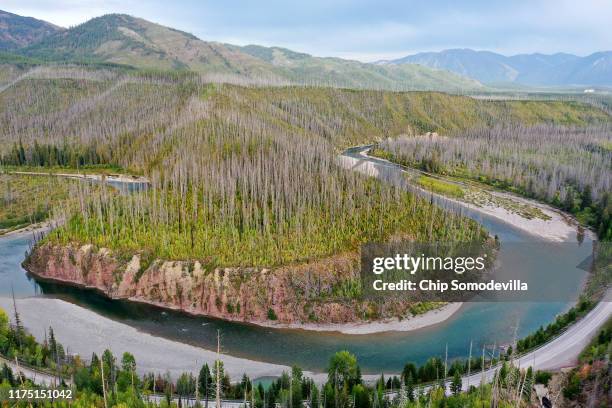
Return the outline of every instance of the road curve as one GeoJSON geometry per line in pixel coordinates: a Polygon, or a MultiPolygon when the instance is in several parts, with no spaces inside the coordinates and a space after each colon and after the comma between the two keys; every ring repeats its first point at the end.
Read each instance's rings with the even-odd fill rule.
{"type": "MultiPolygon", "coordinates": [[[[22,373],[26,378],[30,379],[35,383],[40,385],[51,386],[58,384],[58,380],[57,376],[26,366],[20,363],[18,364],[13,360],[9,360],[1,356],[0,357],[0,366],[6,364],[12,370],[15,375],[22,373]]],[[[65,383],[70,386],[72,382],[68,379],[64,379],[65,383]]]]}
{"type": "MultiPolygon", "coordinates": [[[[599,330],[612,315],[612,302],[609,302],[612,290],[609,290],[604,300],[600,302],[585,316],[551,341],[530,352],[526,353],[515,360],[514,364],[521,368],[531,367],[535,370],[553,370],[573,365],[580,353],[597,334],[599,330]]],[[[484,381],[491,382],[499,366],[494,367],[462,378],[462,385],[465,391],[471,385],[478,386],[484,377],[484,381]]]]}
{"type": "MultiPolygon", "coordinates": [[[[582,350],[597,333],[599,329],[612,315],[612,290],[608,290],[604,300],[580,320],[571,326],[559,336],[543,346],[524,355],[516,360],[516,364],[523,368],[530,366],[542,370],[547,369],[549,370],[571,365],[582,350]]],[[[360,171],[372,176],[385,178],[389,181],[398,181],[397,172],[398,167],[388,162],[361,154],[370,147],[368,146],[350,149],[338,158],[342,165],[353,170],[360,171]],[[394,172],[397,177],[392,177],[394,172]]],[[[471,385],[478,385],[484,377],[484,381],[491,381],[494,375],[496,367],[485,371],[463,377],[463,386],[465,390],[471,385]]],[[[26,377],[35,379],[39,383],[53,384],[54,376],[21,366],[20,370],[26,377]]],[[[319,382],[324,381],[326,376],[324,373],[314,374],[309,373],[319,382]]],[[[364,375],[365,381],[375,381],[379,375],[364,375]]],[[[13,369],[17,368],[14,362],[0,359],[0,363],[5,362],[13,369]]]]}
{"type": "MultiPolygon", "coordinates": [[[[549,342],[532,351],[521,356],[515,360],[515,364],[523,369],[532,366],[534,370],[552,370],[570,366],[574,363],[580,353],[597,334],[599,330],[612,315],[612,289],[609,289],[602,300],[589,313],[558,336],[549,342]]],[[[404,183],[406,179],[397,177],[397,173],[407,171],[400,166],[387,161],[366,155],[372,145],[349,148],[339,156],[339,164],[344,167],[374,177],[380,178],[386,181],[404,183]]],[[[482,381],[491,382],[498,366],[462,378],[462,386],[465,391],[472,385],[478,385],[482,381]]],[[[450,380],[446,385],[449,393],[450,380]]],[[[391,392],[388,396],[394,396],[391,392]]]]}

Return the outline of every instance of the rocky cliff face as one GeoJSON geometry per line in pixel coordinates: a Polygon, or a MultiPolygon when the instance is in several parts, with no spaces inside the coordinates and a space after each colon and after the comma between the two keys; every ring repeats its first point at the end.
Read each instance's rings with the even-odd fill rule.
{"type": "Polygon", "coordinates": [[[344,323],[384,317],[404,316],[410,306],[409,302],[380,304],[358,300],[358,296],[350,296],[350,283],[358,280],[359,262],[356,254],[347,254],[309,263],[270,269],[248,268],[215,268],[197,261],[164,261],[158,260],[148,263],[138,254],[124,261],[105,248],[98,249],[90,245],[77,245],[59,246],[46,243],[37,247],[23,265],[37,277],[99,290],[110,298],[135,300],[181,310],[186,312],[231,320],[245,321],[254,323],[275,320],[281,323],[311,322],[330,323],[344,323]]]}

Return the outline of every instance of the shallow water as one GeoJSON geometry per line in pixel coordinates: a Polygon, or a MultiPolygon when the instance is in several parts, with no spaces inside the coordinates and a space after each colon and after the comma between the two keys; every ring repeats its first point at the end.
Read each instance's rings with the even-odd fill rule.
{"type": "MultiPolygon", "coordinates": [[[[473,341],[473,351],[482,350],[483,345],[507,344],[515,337],[521,337],[552,321],[556,315],[567,309],[570,303],[565,296],[554,302],[486,302],[465,304],[458,313],[443,323],[415,331],[361,335],[352,335],[267,328],[200,317],[195,317],[150,306],[120,301],[111,301],[93,292],[45,283],[37,283],[29,277],[20,265],[31,238],[27,236],[0,237],[0,295],[10,295],[12,287],[17,297],[39,296],[61,298],[154,335],[210,349],[216,348],[216,333],[218,328],[222,332],[224,353],[256,360],[289,365],[297,364],[304,369],[322,371],[333,353],[341,349],[348,349],[357,356],[363,373],[398,372],[407,361],[421,363],[431,356],[442,356],[447,345],[449,359],[468,356],[470,341],[473,341]]],[[[540,284],[550,287],[550,292],[567,291],[567,296],[578,293],[586,273],[575,266],[591,253],[591,241],[587,238],[580,245],[574,236],[569,243],[558,244],[554,250],[549,249],[556,244],[540,245],[533,236],[510,226],[492,217],[469,210],[460,211],[482,223],[493,235],[497,235],[503,244],[499,256],[505,272],[512,274],[518,272],[539,277],[540,284]],[[518,266],[513,262],[518,252],[521,258],[518,266]],[[522,243],[519,251],[513,243],[522,243]]],[[[88,341],[84,332],[82,339],[73,341],[88,341]]]]}

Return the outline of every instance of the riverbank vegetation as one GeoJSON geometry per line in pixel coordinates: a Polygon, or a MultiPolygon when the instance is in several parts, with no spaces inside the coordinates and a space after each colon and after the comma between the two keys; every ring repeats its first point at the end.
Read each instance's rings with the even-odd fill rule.
{"type": "Polygon", "coordinates": [[[437,136],[405,137],[387,140],[379,144],[375,154],[399,163],[433,173],[478,181],[494,187],[544,201],[575,215],[583,224],[593,227],[602,240],[612,239],[612,151],[612,132],[609,119],[605,125],[579,128],[553,125],[527,126],[509,126],[505,125],[459,132],[450,137],[437,136]]]}
{"type": "Polygon", "coordinates": [[[548,342],[552,339],[560,334],[572,324],[585,315],[594,307],[595,303],[583,297],[578,303],[578,304],[565,313],[558,316],[557,317],[554,322],[545,327],[541,327],[535,332],[516,342],[516,351],[520,353],[524,353],[540,346],[548,342]]]}
{"type": "MultiPolygon", "coordinates": [[[[318,385],[295,366],[268,384],[243,375],[240,381],[232,382],[221,361],[203,365],[197,374],[186,372],[175,378],[163,373],[147,373],[140,376],[136,360],[130,353],[123,353],[120,358],[107,349],[100,356],[94,353],[88,361],[78,356],[68,356],[50,331],[50,340],[40,345],[18,324],[9,325],[5,313],[0,310],[0,352],[5,353],[4,343],[12,341],[10,358],[22,362],[21,369],[37,368],[57,377],[57,384],[74,391],[74,400],[39,402],[36,406],[115,407],[160,407],[205,406],[214,401],[218,393],[220,398],[244,403],[256,408],[293,407],[307,406],[322,408],[362,408],[385,407],[403,408],[432,405],[439,406],[529,406],[533,396],[534,374],[529,370],[520,370],[510,362],[503,362],[491,384],[480,383],[472,385],[467,393],[463,392],[461,375],[466,372],[476,373],[496,363],[496,361],[473,359],[469,363],[457,360],[449,364],[438,358],[433,358],[419,368],[412,364],[407,364],[401,375],[386,378],[383,374],[375,382],[364,382],[356,357],[347,351],[339,351],[331,356],[327,369],[327,380],[318,385]],[[51,365],[43,360],[24,360],[32,346],[50,357],[51,365]],[[11,340],[23,335],[31,345],[26,348],[11,340]],[[444,393],[444,378],[450,378],[451,396],[444,393]],[[193,405],[194,397],[200,401],[193,405]]],[[[0,368],[0,401],[7,401],[9,389],[30,389],[39,387],[20,372],[13,370],[5,362],[0,368]]],[[[29,406],[25,401],[12,406],[29,406]]]]}
{"type": "Polygon", "coordinates": [[[46,220],[50,215],[55,206],[67,200],[69,196],[68,192],[71,182],[67,180],[61,180],[53,178],[21,175],[13,175],[0,173],[0,235],[20,228],[46,220]]]}
{"type": "Polygon", "coordinates": [[[49,238],[64,243],[75,241],[112,249],[127,254],[140,251],[162,259],[180,260],[195,259],[212,259],[212,264],[227,266],[273,266],[325,257],[344,251],[355,251],[361,243],[368,241],[384,241],[393,235],[425,240],[483,240],[484,232],[471,220],[450,214],[403,191],[337,167],[330,151],[323,151],[317,146],[301,139],[269,138],[261,144],[254,140],[246,140],[238,146],[251,146],[252,154],[241,148],[232,153],[222,153],[223,145],[234,138],[216,140],[207,147],[208,155],[194,157],[189,166],[195,165],[190,176],[180,170],[183,164],[176,163],[177,171],[168,177],[161,176],[151,189],[128,195],[119,195],[106,191],[94,192],[89,185],[78,186],[72,193],[80,204],[76,212],[57,215],[69,220],[64,227],[53,232],[49,238]]]}
{"type": "Polygon", "coordinates": [[[450,214],[397,189],[338,168],[334,158],[340,148],[398,133],[419,134],[428,131],[450,132],[486,126],[499,121],[531,124],[556,122],[581,126],[607,120],[607,113],[588,105],[574,102],[486,101],[429,92],[406,93],[306,87],[248,87],[205,83],[200,75],[186,72],[126,71],[117,69],[68,66],[59,68],[43,67],[20,78],[0,93],[3,103],[0,112],[0,163],[6,166],[53,168],[106,167],[149,176],[152,187],[144,192],[127,196],[105,192],[92,193],[86,185],[70,191],[78,203],[77,210],[63,206],[56,214],[69,221],[48,238],[61,242],[76,241],[110,248],[125,253],[140,251],[151,258],[180,259],[213,259],[213,264],[235,266],[271,266],[314,259],[356,249],[363,241],[383,241],[395,235],[420,240],[480,240],[483,233],[473,222],[450,214]]]}
{"type": "Polygon", "coordinates": [[[0,356],[11,361],[17,360],[24,364],[44,370],[59,376],[65,376],[70,374],[70,367],[66,364],[62,364],[68,361],[65,350],[61,343],[56,339],[52,327],[46,332],[47,336],[43,344],[38,343],[35,338],[24,329],[17,310],[15,310],[13,325],[9,325],[9,320],[7,314],[0,308],[0,356]]]}
{"type": "Polygon", "coordinates": [[[423,175],[417,178],[417,184],[421,187],[427,190],[432,191],[436,193],[455,198],[463,198],[466,192],[458,185],[435,178],[423,175]]]}

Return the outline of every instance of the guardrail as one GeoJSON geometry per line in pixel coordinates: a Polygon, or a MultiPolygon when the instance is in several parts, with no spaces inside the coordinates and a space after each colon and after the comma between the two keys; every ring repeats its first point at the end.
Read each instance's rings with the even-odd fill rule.
{"type": "MultiPolygon", "coordinates": [[[[58,376],[58,374],[54,372],[46,371],[36,367],[34,367],[25,362],[21,360],[17,359],[17,361],[9,359],[6,356],[0,355],[0,362],[21,371],[28,371],[31,373],[45,377],[49,379],[58,379],[65,382],[66,384],[70,385],[72,384],[72,380],[64,376],[58,376]]],[[[24,375],[27,373],[23,373],[24,375]]]]}
{"type": "MultiPolygon", "coordinates": [[[[184,396],[180,396],[174,393],[170,398],[172,402],[176,402],[181,399],[182,406],[194,406],[198,400],[203,408],[207,404],[209,408],[216,408],[216,402],[215,398],[210,398],[206,399],[200,398],[196,399],[194,395],[184,396]]],[[[250,401],[239,400],[221,399],[221,407],[234,407],[236,408],[241,407],[250,408],[250,401]]],[[[152,393],[142,397],[144,399],[158,403],[167,399],[166,394],[152,393]]]]}
{"type": "MultiPolygon", "coordinates": [[[[531,349],[518,354],[513,355],[513,359],[517,360],[539,351],[548,346],[553,342],[562,336],[577,325],[578,323],[582,321],[602,303],[606,301],[602,299],[596,304],[586,313],[569,325],[553,336],[544,343],[531,349]]],[[[452,377],[446,377],[437,381],[432,381],[424,383],[415,384],[415,390],[422,389],[426,389],[444,380],[445,387],[447,385],[452,381],[452,377]]],[[[500,369],[506,360],[499,361],[484,371],[486,373],[500,369]]],[[[386,396],[395,396],[398,391],[392,390],[394,391],[387,390],[382,393],[386,396]]],[[[474,376],[482,375],[482,370],[470,374],[470,376],[462,376],[462,380],[474,376]]]]}

